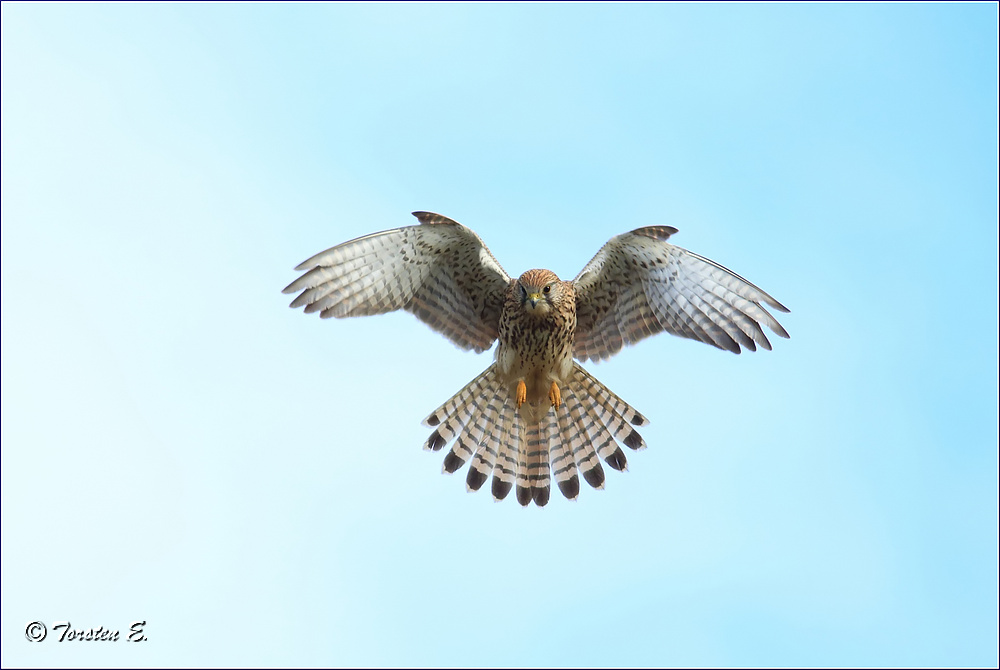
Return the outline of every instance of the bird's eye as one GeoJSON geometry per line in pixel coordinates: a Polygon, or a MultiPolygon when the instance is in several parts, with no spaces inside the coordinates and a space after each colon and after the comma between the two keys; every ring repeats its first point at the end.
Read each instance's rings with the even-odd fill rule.
{"type": "Polygon", "coordinates": [[[545,286],[543,290],[543,291],[545,294],[549,294],[551,289],[551,286],[545,286]]]}
{"type": "Polygon", "coordinates": [[[521,288],[522,297],[526,297],[527,296],[527,292],[524,286],[523,285],[519,288],[521,288]]]}

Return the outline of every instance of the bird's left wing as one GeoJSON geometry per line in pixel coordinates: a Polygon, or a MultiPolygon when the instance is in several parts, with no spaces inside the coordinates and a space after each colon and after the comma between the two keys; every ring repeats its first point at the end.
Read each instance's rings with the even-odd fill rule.
{"type": "Polygon", "coordinates": [[[615,237],[607,242],[574,280],[577,293],[577,328],[574,343],[574,357],[584,361],[607,359],[627,345],[662,331],[697,340],[737,353],[743,348],[755,351],[757,345],[769,350],[771,346],[761,327],[765,325],[780,337],[788,338],[788,334],[762,304],[784,312],[790,311],[764,291],[718,263],[666,242],[678,230],[668,226],[653,226],[638,229],[615,237]]]}
{"type": "Polygon", "coordinates": [[[320,312],[321,318],[371,315],[406,309],[461,348],[482,352],[489,348],[497,337],[504,291],[511,280],[475,232],[443,216],[427,212],[413,212],[421,224],[372,234],[342,244],[315,255],[294,268],[305,273],[282,291],[287,294],[302,291],[290,305],[294,308],[305,306],[305,313],[320,312]]]}

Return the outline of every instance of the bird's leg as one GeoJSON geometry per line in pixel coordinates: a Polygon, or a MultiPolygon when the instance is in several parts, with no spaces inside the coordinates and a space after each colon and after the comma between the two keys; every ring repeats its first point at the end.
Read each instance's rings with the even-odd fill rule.
{"type": "Polygon", "coordinates": [[[527,395],[526,390],[526,386],[523,379],[518,381],[516,389],[515,398],[515,402],[518,410],[526,400],[527,395]]]}
{"type": "Polygon", "coordinates": [[[556,382],[554,380],[551,384],[549,392],[549,398],[551,402],[551,405],[557,409],[559,409],[561,405],[561,396],[559,388],[556,382]]]}

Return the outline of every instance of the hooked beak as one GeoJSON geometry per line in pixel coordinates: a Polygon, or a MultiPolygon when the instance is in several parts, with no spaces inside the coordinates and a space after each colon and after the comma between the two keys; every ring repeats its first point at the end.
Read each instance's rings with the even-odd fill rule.
{"type": "Polygon", "coordinates": [[[540,293],[534,292],[536,293],[529,293],[527,296],[527,300],[531,303],[531,307],[534,309],[537,305],[538,302],[542,300],[542,297],[540,293]]]}

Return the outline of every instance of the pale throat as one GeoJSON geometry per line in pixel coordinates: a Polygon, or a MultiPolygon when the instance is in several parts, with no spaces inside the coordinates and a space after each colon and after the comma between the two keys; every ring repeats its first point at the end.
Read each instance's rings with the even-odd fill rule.
{"type": "Polygon", "coordinates": [[[552,306],[547,301],[543,300],[532,306],[530,300],[526,300],[523,304],[522,307],[524,311],[534,318],[540,319],[548,316],[552,311],[552,306]]]}

